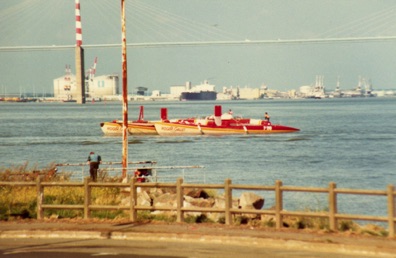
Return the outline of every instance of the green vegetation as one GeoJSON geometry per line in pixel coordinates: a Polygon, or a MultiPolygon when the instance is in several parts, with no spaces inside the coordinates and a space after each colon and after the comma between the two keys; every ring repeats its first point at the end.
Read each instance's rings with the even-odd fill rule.
{"type": "MultiPolygon", "coordinates": [[[[0,182],[9,182],[5,185],[0,185],[0,220],[27,219],[37,218],[37,190],[36,181],[39,176],[42,182],[70,182],[70,175],[60,173],[56,173],[56,166],[52,164],[40,170],[35,166],[29,168],[27,163],[21,166],[9,168],[0,168],[0,182]],[[21,182],[30,185],[20,185],[21,182]]],[[[44,186],[43,204],[56,205],[84,205],[84,186],[60,186],[44,186]]],[[[114,206],[123,205],[123,199],[128,199],[129,194],[125,195],[121,187],[111,187],[93,186],[91,190],[90,204],[95,205],[105,205],[114,206]]],[[[283,228],[302,229],[329,232],[329,220],[323,217],[284,216],[283,221],[283,228]]],[[[275,228],[276,223],[274,215],[257,215],[233,214],[233,225],[246,225],[257,228],[275,228]]],[[[351,220],[338,220],[338,231],[373,236],[387,236],[388,232],[383,228],[373,225],[367,225],[363,227],[351,220]]],[[[137,213],[139,222],[161,221],[171,223],[176,221],[176,212],[165,212],[139,211],[137,213]]],[[[44,209],[44,218],[75,218],[79,219],[84,217],[84,211],[80,209],[44,209]]],[[[129,219],[129,210],[107,210],[91,210],[89,217],[93,219],[129,219]]],[[[200,212],[198,216],[185,214],[184,219],[185,223],[216,223],[200,212]]],[[[104,182],[120,182],[120,178],[108,177],[106,171],[102,171],[98,178],[104,182]]],[[[217,190],[210,190],[199,191],[195,193],[205,194],[212,198],[218,196],[217,190]]],[[[304,210],[310,213],[327,213],[327,208],[315,210],[304,210]]],[[[173,188],[157,190],[151,194],[170,192],[174,192],[173,188]]],[[[225,217],[220,217],[217,222],[225,225],[225,217]]]]}
{"type": "MultiPolygon", "coordinates": [[[[0,187],[0,220],[8,220],[14,218],[37,218],[37,189],[35,183],[38,177],[44,182],[70,182],[70,175],[61,173],[56,173],[56,168],[55,164],[51,164],[47,167],[39,170],[36,166],[29,168],[27,163],[23,165],[9,168],[0,168],[0,181],[5,182],[15,182],[32,183],[32,186],[4,185],[0,187]]],[[[58,204],[67,205],[84,205],[84,191],[83,187],[67,186],[48,186],[44,188],[43,204],[50,204],[54,205],[58,204]]],[[[120,188],[100,187],[94,187],[91,192],[91,203],[99,205],[117,205],[121,202],[120,188]]],[[[78,209],[45,209],[44,214],[45,217],[65,218],[83,218],[83,211],[78,209]]],[[[118,211],[91,211],[92,217],[113,219],[120,216],[122,212],[118,211]]],[[[105,178],[106,174],[102,171],[99,178],[105,178]]],[[[109,181],[115,180],[108,178],[109,181]]]]}

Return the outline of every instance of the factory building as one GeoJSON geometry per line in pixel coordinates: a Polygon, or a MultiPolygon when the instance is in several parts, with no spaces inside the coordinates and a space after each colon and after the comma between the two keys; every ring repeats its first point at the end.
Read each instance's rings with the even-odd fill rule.
{"type": "MultiPolygon", "coordinates": [[[[95,60],[94,66],[87,71],[85,78],[85,95],[86,99],[90,98],[95,100],[102,99],[106,96],[115,95],[119,95],[119,77],[117,74],[107,75],[95,76],[96,66],[96,58],[95,60]]],[[[54,79],[53,83],[54,87],[54,96],[55,100],[64,101],[68,101],[72,102],[75,101],[78,95],[78,92],[76,84],[76,76],[73,74],[71,72],[70,66],[66,66],[65,75],[58,78],[54,79]]]]}
{"type": "Polygon", "coordinates": [[[112,75],[106,75],[98,76],[90,80],[86,80],[86,86],[85,84],[86,92],[86,97],[95,98],[102,98],[105,96],[114,95],[118,95],[119,93],[119,79],[118,75],[114,74],[112,75]]]}

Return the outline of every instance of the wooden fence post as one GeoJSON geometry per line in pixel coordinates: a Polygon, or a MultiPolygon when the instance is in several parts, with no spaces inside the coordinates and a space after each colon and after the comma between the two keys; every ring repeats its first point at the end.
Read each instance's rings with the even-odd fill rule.
{"type": "Polygon", "coordinates": [[[335,192],[336,184],[337,183],[331,182],[329,184],[329,194],[328,198],[329,212],[329,227],[331,231],[337,231],[337,222],[336,215],[338,211],[337,208],[337,196],[335,192]]]}
{"type": "Polygon", "coordinates": [[[394,220],[395,220],[396,207],[395,202],[394,192],[395,190],[393,185],[388,185],[387,189],[388,209],[388,217],[389,237],[391,237],[391,238],[395,237],[396,225],[394,220]]]}
{"type": "Polygon", "coordinates": [[[281,229],[283,224],[283,218],[281,212],[283,209],[283,193],[281,189],[282,185],[283,185],[282,181],[278,180],[276,180],[275,185],[275,202],[276,200],[275,207],[275,211],[276,225],[276,229],[281,229]]]}
{"type": "Polygon", "coordinates": [[[89,210],[91,195],[91,190],[89,185],[90,179],[91,178],[86,177],[84,180],[84,219],[88,219],[90,215],[90,210],[89,210]]]}
{"type": "Polygon", "coordinates": [[[225,224],[227,225],[231,225],[232,223],[232,216],[231,212],[232,206],[232,198],[231,179],[226,179],[225,182],[224,190],[225,192],[225,224]]]}
{"type": "Polygon", "coordinates": [[[183,190],[182,186],[183,182],[183,178],[178,178],[176,183],[176,187],[177,205],[177,222],[181,223],[182,222],[183,222],[184,215],[182,210],[183,204],[183,190]]]}
{"type": "Polygon", "coordinates": [[[37,219],[43,219],[44,216],[43,211],[42,205],[43,203],[44,193],[44,189],[42,185],[41,184],[41,178],[42,177],[38,176],[36,181],[37,197],[37,219]]]}
{"type": "Polygon", "coordinates": [[[136,222],[137,220],[137,211],[135,208],[135,207],[137,204],[137,188],[135,184],[136,182],[136,177],[132,177],[130,185],[130,219],[132,222],[136,222]]]}

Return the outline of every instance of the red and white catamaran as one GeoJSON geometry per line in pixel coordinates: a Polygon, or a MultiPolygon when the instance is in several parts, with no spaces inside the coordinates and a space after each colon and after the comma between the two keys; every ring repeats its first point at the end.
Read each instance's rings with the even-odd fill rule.
{"type": "MultiPolygon", "coordinates": [[[[215,106],[213,115],[201,118],[195,118],[177,119],[169,120],[168,117],[166,108],[161,108],[161,121],[145,121],[143,115],[143,106],[141,106],[138,120],[128,122],[128,132],[132,135],[150,135],[173,136],[204,135],[224,135],[247,134],[263,134],[286,133],[290,133],[300,131],[296,128],[272,123],[268,120],[234,117],[229,113],[222,114],[222,106],[215,106]]],[[[106,135],[122,135],[122,129],[123,123],[119,120],[115,120],[111,122],[104,122],[100,124],[103,132],[106,135]]]]}
{"type": "Polygon", "coordinates": [[[285,133],[290,133],[300,131],[296,128],[272,123],[268,120],[233,117],[230,113],[222,114],[222,110],[221,106],[215,106],[214,111],[214,115],[203,118],[192,118],[172,120],[168,120],[166,109],[161,109],[161,122],[155,122],[154,125],[156,130],[159,135],[165,135],[174,136],[178,135],[182,136],[187,135],[221,135],[244,134],[262,134],[285,133]]]}

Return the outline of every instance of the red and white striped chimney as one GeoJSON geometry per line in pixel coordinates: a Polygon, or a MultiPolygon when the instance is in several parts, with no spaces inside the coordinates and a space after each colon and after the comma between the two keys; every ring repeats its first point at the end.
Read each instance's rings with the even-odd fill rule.
{"type": "Polygon", "coordinates": [[[79,0],[75,0],[75,8],[76,26],[76,46],[79,47],[82,45],[82,32],[81,23],[80,6],[80,2],[79,0]]]}

